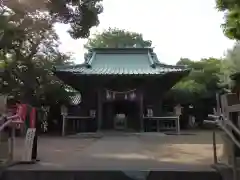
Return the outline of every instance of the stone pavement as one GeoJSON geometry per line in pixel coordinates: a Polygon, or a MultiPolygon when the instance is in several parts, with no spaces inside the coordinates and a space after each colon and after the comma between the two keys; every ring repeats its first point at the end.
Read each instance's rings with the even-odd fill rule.
{"type": "MultiPolygon", "coordinates": [[[[157,134],[130,134],[126,135],[118,134],[105,134],[99,137],[81,138],[77,136],[69,138],[69,137],[62,138],[58,137],[54,138],[45,137],[41,137],[39,141],[39,154],[40,162],[33,165],[17,165],[4,170],[0,175],[0,180],[50,180],[54,179],[63,180],[97,180],[101,179],[108,180],[181,180],[189,179],[200,180],[212,179],[210,180],[223,180],[217,171],[210,167],[212,163],[212,154],[211,133],[201,132],[195,135],[177,136],[164,136],[157,134]]],[[[17,150],[15,154],[16,159],[20,158],[23,148],[23,139],[18,139],[17,144],[17,150]]],[[[218,154],[222,149],[221,140],[218,135],[217,141],[218,143],[218,154]]]]}
{"type": "MultiPolygon", "coordinates": [[[[213,162],[212,152],[211,135],[210,133],[203,132],[196,135],[176,136],[160,136],[156,134],[132,135],[127,136],[115,135],[107,135],[100,138],[45,138],[40,138],[39,145],[39,157],[41,161],[35,165],[28,165],[14,166],[13,169],[22,169],[26,168],[35,169],[70,169],[107,170],[125,170],[139,170],[176,169],[211,169],[210,166],[213,162]]],[[[219,137],[218,140],[219,144],[217,146],[219,156],[223,148],[219,137]]],[[[16,158],[20,157],[21,152],[20,141],[18,143],[18,149],[16,154],[16,158]]]]}

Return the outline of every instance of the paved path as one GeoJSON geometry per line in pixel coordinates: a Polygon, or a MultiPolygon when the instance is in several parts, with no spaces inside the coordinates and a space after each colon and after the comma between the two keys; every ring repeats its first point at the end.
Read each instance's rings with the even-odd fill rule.
{"type": "Polygon", "coordinates": [[[152,144],[144,141],[140,138],[136,136],[129,137],[104,137],[82,151],[81,156],[81,168],[108,169],[132,169],[145,170],[163,168],[169,168],[167,169],[176,168],[183,168],[181,169],[190,168],[194,168],[198,167],[204,168],[209,167],[209,165],[203,164],[196,166],[190,163],[188,164],[173,162],[162,161],[160,156],[162,152],[152,150],[152,144]]]}
{"type": "Polygon", "coordinates": [[[209,137],[204,134],[204,137],[192,136],[169,136],[165,137],[149,135],[150,136],[139,136],[135,135],[129,136],[105,136],[101,138],[81,139],[76,138],[44,139],[40,139],[39,150],[39,156],[41,161],[38,165],[18,166],[13,168],[48,169],[66,169],[109,170],[147,170],[170,169],[183,169],[181,170],[190,169],[197,170],[202,169],[206,170],[207,169],[211,170],[210,165],[212,162],[212,146],[209,140],[209,137]]]}

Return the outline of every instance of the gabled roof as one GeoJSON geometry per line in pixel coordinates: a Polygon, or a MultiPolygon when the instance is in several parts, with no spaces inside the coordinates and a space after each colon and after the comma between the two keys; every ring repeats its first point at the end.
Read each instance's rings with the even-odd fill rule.
{"type": "Polygon", "coordinates": [[[190,70],[183,66],[178,66],[166,65],[159,62],[155,53],[154,53],[152,48],[94,48],[92,52],[91,58],[82,64],[70,66],[64,66],[56,67],[54,71],[57,73],[60,72],[70,72],[79,75],[151,75],[164,74],[170,72],[177,72],[186,71],[190,70]]]}

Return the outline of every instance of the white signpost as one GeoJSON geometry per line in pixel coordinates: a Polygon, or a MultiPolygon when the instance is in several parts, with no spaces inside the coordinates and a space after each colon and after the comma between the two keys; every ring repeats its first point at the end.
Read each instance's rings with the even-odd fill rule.
{"type": "Polygon", "coordinates": [[[34,128],[28,128],[25,139],[25,144],[22,160],[24,162],[31,162],[32,160],[32,155],[33,143],[36,131],[36,129],[34,128]]]}

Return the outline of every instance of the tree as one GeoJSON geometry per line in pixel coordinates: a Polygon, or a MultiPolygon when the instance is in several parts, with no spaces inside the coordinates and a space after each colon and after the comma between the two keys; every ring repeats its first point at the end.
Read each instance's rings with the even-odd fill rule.
{"type": "Polygon", "coordinates": [[[70,24],[71,28],[69,31],[70,34],[73,38],[88,37],[90,28],[99,24],[98,16],[102,11],[103,9],[100,3],[103,0],[49,0],[45,1],[27,0],[8,0],[6,1],[1,1],[1,7],[5,6],[14,11],[17,15],[30,14],[37,12],[41,12],[43,14],[48,14],[51,19],[54,23],[58,22],[68,24],[70,24]]]}
{"type": "Polygon", "coordinates": [[[152,43],[150,40],[144,40],[142,34],[134,32],[132,32],[116,28],[110,28],[106,30],[105,30],[101,33],[97,33],[92,36],[94,37],[89,38],[87,43],[83,46],[88,50],[88,53],[85,54],[85,59],[88,59],[90,55],[91,57],[91,52],[90,52],[92,48],[109,48],[138,47],[151,47],[152,43]]]}
{"type": "Polygon", "coordinates": [[[101,48],[110,47],[114,48],[119,47],[151,47],[152,43],[150,40],[144,40],[142,34],[119,29],[117,28],[110,28],[107,30],[105,30],[101,33],[94,34],[94,35],[91,39],[90,37],[88,41],[85,45],[85,48],[88,50],[92,48],[101,48]]]}
{"type": "Polygon", "coordinates": [[[172,101],[175,101],[175,104],[178,103],[186,105],[187,110],[190,103],[194,108],[190,111],[192,116],[194,115],[199,125],[202,125],[203,120],[207,117],[209,113],[212,113],[213,108],[215,105],[216,98],[215,94],[222,91],[222,87],[220,85],[220,77],[222,65],[222,60],[220,59],[211,58],[203,59],[199,61],[193,61],[187,58],[183,58],[176,64],[181,65],[186,65],[193,70],[189,75],[189,76],[183,79],[178,83],[169,91],[168,98],[173,98],[172,101]]]}
{"type": "Polygon", "coordinates": [[[230,78],[231,75],[237,72],[240,72],[240,60],[239,62],[240,56],[240,43],[238,42],[237,41],[231,50],[230,48],[227,52],[226,56],[222,61],[222,65],[221,63],[222,68],[222,72],[219,77],[220,77],[221,83],[221,85],[229,90],[231,89],[234,84],[233,83],[230,78]]]}
{"type": "Polygon", "coordinates": [[[213,58],[209,58],[207,59],[203,59],[199,61],[192,61],[188,59],[182,59],[177,63],[178,65],[183,64],[181,65],[186,65],[190,68],[192,68],[192,71],[189,76],[184,79],[178,83],[175,87],[176,88],[184,89],[189,91],[190,92],[194,92],[203,95],[207,96],[207,95],[215,93],[215,91],[219,89],[219,83],[220,81],[219,76],[221,72],[221,70],[222,64],[221,66],[222,61],[218,59],[213,58]]]}
{"type": "Polygon", "coordinates": [[[240,40],[240,1],[238,0],[216,0],[217,9],[225,13],[225,22],[222,26],[224,30],[225,35],[229,38],[232,39],[240,40]]]}
{"type": "Polygon", "coordinates": [[[58,37],[52,28],[52,22],[49,16],[37,12],[29,14],[19,14],[12,10],[6,9],[4,6],[1,10],[0,19],[1,19],[0,26],[0,32],[4,32],[0,40],[0,47],[1,49],[0,54],[1,58],[0,62],[4,65],[3,81],[1,89],[1,93],[7,93],[16,97],[27,103],[36,105],[42,103],[40,102],[45,99],[56,101],[58,101],[63,98],[67,97],[63,84],[53,76],[50,70],[53,65],[65,64],[69,59],[69,57],[63,54],[58,51],[58,37]],[[57,97],[56,92],[62,95],[65,93],[65,97],[61,96],[57,97]],[[54,96],[49,96],[50,94],[54,96]]]}
{"type": "Polygon", "coordinates": [[[175,92],[176,91],[184,92],[185,96],[186,97],[182,99],[188,99],[188,102],[193,103],[197,102],[201,99],[215,99],[215,93],[221,91],[221,87],[219,86],[220,82],[220,80],[219,76],[221,73],[221,63],[222,63],[221,59],[209,58],[205,59],[203,59],[199,61],[192,61],[188,59],[182,59],[176,64],[181,64],[188,65],[188,67],[192,69],[192,71],[189,76],[185,78],[177,84],[174,88],[175,92]],[[187,97],[193,97],[191,98],[185,98],[187,97]]]}

